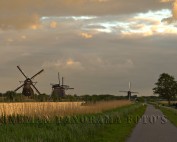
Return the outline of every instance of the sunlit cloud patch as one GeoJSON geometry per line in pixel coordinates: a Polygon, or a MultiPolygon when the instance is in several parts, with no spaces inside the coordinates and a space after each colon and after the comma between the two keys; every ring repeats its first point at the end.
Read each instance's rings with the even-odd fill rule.
{"type": "Polygon", "coordinates": [[[120,16],[109,16],[111,17],[105,16],[77,16],[57,17],[42,17],[41,20],[43,24],[44,25],[48,24],[50,28],[56,28],[58,24],[60,28],[61,31],[63,29],[62,25],[63,26],[67,29],[71,29],[75,32],[79,32],[81,36],[85,38],[92,38],[93,34],[105,33],[123,35],[127,35],[136,34],[140,36],[151,36],[155,34],[166,34],[164,33],[171,34],[176,34],[176,29],[175,25],[168,25],[164,22],[162,22],[163,19],[172,15],[171,11],[167,9],[161,9],[163,10],[155,11],[149,11],[145,13],[139,13],[132,15],[128,15],[126,16],[127,18],[120,16]]]}

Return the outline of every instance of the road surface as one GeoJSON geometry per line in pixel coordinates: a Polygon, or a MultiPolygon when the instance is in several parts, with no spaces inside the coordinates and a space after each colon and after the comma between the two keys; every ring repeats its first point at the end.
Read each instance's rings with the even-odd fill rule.
{"type": "Polygon", "coordinates": [[[148,105],[144,115],[143,116],[137,125],[134,129],[130,137],[131,138],[128,138],[127,142],[177,142],[177,128],[164,117],[161,111],[155,108],[151,105],[148,105]]]}

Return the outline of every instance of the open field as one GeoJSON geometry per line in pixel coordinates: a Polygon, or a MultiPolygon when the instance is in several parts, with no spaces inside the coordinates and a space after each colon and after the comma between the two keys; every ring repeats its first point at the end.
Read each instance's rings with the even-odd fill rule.
{"type": "MultiPolygon", "coordinates": [[[[101,124],[100,121],[93,121],[97,123],[85,123],[81,122],[77,123],[40,123],[40,121],[36,120],[31,123],[9,123],[1,124],[0,131],[0,138],[2,142],[39,142],[81,142],[85,141],[88,142],[116,142],[114,141],[124,142],[128,137],[137,123],[137,115],[139,119],[143,114],[145,110],[146,106],[139,104],[132,104],[124,106],[117,108],[112,109],[114,110],[105,111],[101,113],[89,114],[84,114],[78,115],[78,118],[86,117],[87,118],[91,117],[95,120],[100,120],[100,118],[105,118],[105,116],[108,118],[118,118],[114,116],[118,116],[119,119],[115,119],[114,123],[110,122],[111,123],[104,123],[108,121],[104,121],[101,124]],[[131,117],[131,121],[129,123],[129,117],[131,117]]],[[[73,117],[75,116],[71,116],[71,118],[73,117]]]]}
{"type": "MultiPolygon", "coordinates": [[[[159,104],[162,104],[167,105],[168,103],[168,101],[158,101],[159,104]]],[[[177,101],[171,101],[171,104],[176,103],[177,103],[177,101]]]]}
{"type": "Polygon", "coordinates": [[[132,104],[133,103],[127,100],[118,100],[116,101],[98,102],[94,104],[83,105],[83,102],[35,102],[15,103],[0,103],[0,113],[1,117],[3,115],[7,116],[12,115],[20,115],[33,117],[37,116],[38,117],[47,117],[47,118],[55,116],[65,116],[79,114],[95,113],[99,113],[104,111],[120,107],[132,104]]]}
{"type": "Polygon", "coordinates": [[[177,126],[177,110],[173,108],[168,107],[164,107],[160,106],[160,109],[167,118],[176,126],[177,126]]]}
{"type": "Polygon", "coordinates": [[[84,142],[82,141],[91,142],[116,142],[114,141],[124,142],[128,137],[132,131],[136,124],[138,119],[142,116],[145,110],[146,106],[138,103],[133,103],[127,100],[118,100],[114,101],[108,101],[93,103],[86,104],[82,102],[44,102],[38,103],[34,102],[16,103],[0,103],[0,138],[2,142],[38,142],[42,142],[46,141],[51,142],[84,142]],[[132,119],[129,123],[129,116],[132,119]]]}

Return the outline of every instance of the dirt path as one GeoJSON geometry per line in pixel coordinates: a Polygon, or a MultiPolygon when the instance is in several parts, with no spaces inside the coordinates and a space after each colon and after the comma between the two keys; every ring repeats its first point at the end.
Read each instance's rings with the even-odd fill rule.
{"type": "Polygon", "coordinates": [[[151,105],[148,105],[146,111],[144,115],[135,128],[132,133],[130,137],[131,138],[128,138],[127,142],[177,142],[177,127],[176,127],[172,124],[165,118],[160,110],[156,109],[151,105]]]}

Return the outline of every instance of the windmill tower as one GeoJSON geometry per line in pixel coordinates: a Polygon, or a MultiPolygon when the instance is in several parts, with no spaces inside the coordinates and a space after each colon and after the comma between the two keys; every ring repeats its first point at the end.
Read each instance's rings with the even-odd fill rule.
{"type": "Polygon", "coordinates": [[[34,93],[33,89],[35,89],[38,94],[40,94],[39,90],[37,89],[35,85],[37,82],[33,82],[32,80],[38,75],[42,73],[44,70],[43,69],[31,77],[32,78],[27,77],[20,67],[21,66],[17,66],[17,67],[22,74],[25,78],[25,80],[24,81],[20,81],[20,83],[23,82],[23,84],[19,86],[19,87],[14,90],[15,92],[19,90],[19,89],[23,87],[22,92],[23,95],[26,96],[30,96],[34,95],[34,93]]]}
{"type": "Polygon", "coordinates": [[[139,93],[137,92],[135,92],[131,91],[131,82],[129,82],[129,90],[127,91],[118,91],[120,92],[127,93],[128,100],[131,100],[131,94],[134,94],[132,93],[137,94],[139,93]]]}
{"type": "Polygon", "coordinates": [[[60,75],[58,72],[58,84],[51,84],[52,86],[52,95],[59,97],[62,97],[66,95],[65,92],[65,91],[70,89],[74,89],[75,88],[71,88],[67,85],[64,85],[64,77],[62,77],[62,81],[60,83],[60,75]]]}

